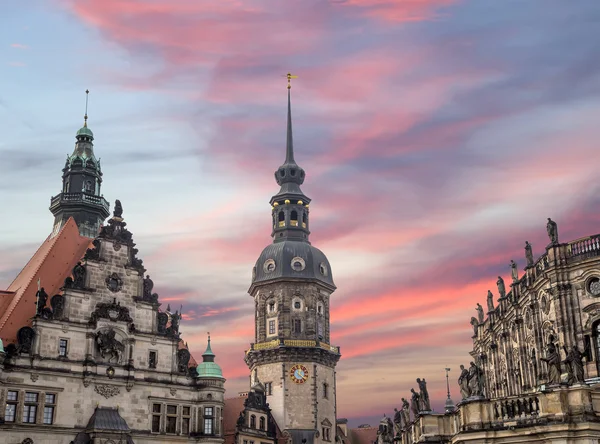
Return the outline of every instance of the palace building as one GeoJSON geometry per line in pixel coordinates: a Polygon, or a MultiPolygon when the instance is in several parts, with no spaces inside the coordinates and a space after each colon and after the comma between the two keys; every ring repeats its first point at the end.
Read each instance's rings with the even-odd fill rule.
{"type": "Polygon", "coordinates": [[[8,288],[0,293],[0,408],[4,413],[0,418],[0,441],[4,443],[49,444],[167,443],[186,442],[223,443],[224,378],[212,351],[210,340],[199,364],[192,357],[179,331],[181,312],[163,307],[136,249],[136,245],[124,219],[122,205],[117,199],[112,216],[104,226],[103,221],[109,214],[109,204],[100,193],[102,173],[93,148],[94,135],[88,126],[86,112],[85,125],[77,132],[75,148],[64,165],[62,191],[51,199],[50,209],[55,218],[54,229],[8,288]]]}

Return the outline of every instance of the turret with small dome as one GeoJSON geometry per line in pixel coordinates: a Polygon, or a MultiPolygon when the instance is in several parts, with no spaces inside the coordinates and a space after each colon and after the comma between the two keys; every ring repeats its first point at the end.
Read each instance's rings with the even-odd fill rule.
{"type": "Polygon", "coordinates": [[[215,355],[211,348],[211,344],[210,333],[208,336],[207,347],[205,351],[202,356],[204,361],[198,365],[196,370],[199,378],[217,378],[224,379],[223,376],[221,367],[215,362],[215,355]]]}
{"type": "Polygon", "coordinates": [[[55,217],[53,234],[56,234],[69,218],[73,217],[78,226],[81,235],[86,237],[93,238],[98,234],[100,226],[109,215],[109,204],[101,193],[102,175],[100,160],[95,157],[93,146],[94,135],[87,123],[87,98],[90,91],[86,91],[86,111],[84,117],[84,125],[76,132],[76,143],[73,153],[67,157],[63,171],[62,180],[63,184],[61,193],[51,198],[50,210],[55,217]]]}

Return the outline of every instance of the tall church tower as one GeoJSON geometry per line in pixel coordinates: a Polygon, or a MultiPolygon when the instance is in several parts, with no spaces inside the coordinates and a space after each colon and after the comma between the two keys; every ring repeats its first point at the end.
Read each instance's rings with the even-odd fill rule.
{"type": "Polygon", "coordinates": [[[86,91],[86,110],[83,127],[77,131],[75,148],[72,154],[67,157],[62,176],[62,192],[51,198],[50,210],[55,217],[53,235],[57,234],[70,217],[73,217],[79,229],[80,235],[85,237],[94,238],[98,235],[100,227],[105,219],[109,216],[109,204],[101,194],[102,175],[100,161],[94,156],[93,145],[94,135],[87,125],[87,95],[90,91],[86,91]]]}
{"type": "Polygon", "coordinates": [[[309,199],[300,189],[305,177],[305,171],[295,162],[293,147],[289,75],[288,76],[288,103],[286,159],[274,175],[281,190],[269,200],[272,207],[272,243],[263,250],[255,265],[249,293],[255,300],[255,341],[247,352],[245,360],[251,371],[252,383],[261,382],[264,386],[272,413],[280,428],[289,432],[294,442],[322,443],[335,441],[336,407],[335,367],[340,357],[339,347],[330,345],[330,297],[335,288],[329,262],[324,254],[309,243],[309,199]]]}

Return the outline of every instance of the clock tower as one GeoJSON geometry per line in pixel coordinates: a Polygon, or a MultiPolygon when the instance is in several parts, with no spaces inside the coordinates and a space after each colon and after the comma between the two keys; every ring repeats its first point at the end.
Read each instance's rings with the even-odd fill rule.
{"type": "Polygon", "coordinates": [[[280,189],[271,199],[272,242],[261,253],[254,267],[249,292],[255,302],[255,341],[246,353],[245,360],[250,369],[254,384],[258,380],[265,386],[267,399],[280,429],[287,431],[294,442],[318,443],[335,442],[336,398],[335,367],[341,355],[339,348],[330,344],[330,297],[335,289],[329,262],[325,255],[309,243],[309,199],[300,188],[305,178],[305,172],[294,160],[289,79],[294,77],[288,74],[288,102],[286,159],[274,174],[280,189]]]}

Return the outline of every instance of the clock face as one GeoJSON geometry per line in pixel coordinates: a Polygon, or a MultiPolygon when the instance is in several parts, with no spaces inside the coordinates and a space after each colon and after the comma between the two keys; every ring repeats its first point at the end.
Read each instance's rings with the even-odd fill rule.
{"type": "Polygon", "coordinates": [[[302,365],[299,364],[292,366],[289,373],[291,380],[297,384],[302,384],[306,382],[308,378],[308,369],[302,365]]]}

